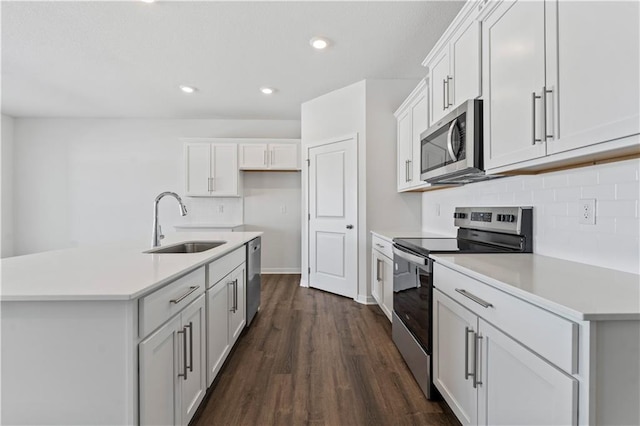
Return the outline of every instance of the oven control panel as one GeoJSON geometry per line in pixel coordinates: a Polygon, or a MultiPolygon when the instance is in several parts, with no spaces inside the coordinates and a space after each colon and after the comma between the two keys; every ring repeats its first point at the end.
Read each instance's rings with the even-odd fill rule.
{"type": "Polygon", "coordinates": [[[456,207],[454,214],[454,225],[460,228],[476,229],[513,234],[522,234],[522,230],[532,226],[532,207],[456,207]]]}

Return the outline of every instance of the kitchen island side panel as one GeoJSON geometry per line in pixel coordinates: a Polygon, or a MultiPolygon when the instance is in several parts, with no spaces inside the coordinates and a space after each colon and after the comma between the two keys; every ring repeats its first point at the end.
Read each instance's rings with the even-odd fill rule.
{"type": "Polygon", "coordinates": [[[42,302],[1,302],[1,406],[0,423],[7,424],[93,425],[98,424],[122,425],[137,423],[137,305],[135,300],[124,301],[42,302]]]}

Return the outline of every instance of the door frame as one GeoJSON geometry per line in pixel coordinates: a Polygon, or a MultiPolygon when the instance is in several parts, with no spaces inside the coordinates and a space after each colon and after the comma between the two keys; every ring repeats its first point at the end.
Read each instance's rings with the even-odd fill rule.
{"type": "MultiPolygon", "coordinates": [[[[353,139],[355,145],[356,176],[359,177],[359,132],[355,132],[339,136],[311,142],[303,145],[302,153],[302,201],[303,205],[302,226],[302,239],[301,246],[302,250],[301,267],[301,277],[300,286],[305,287],[309,287],[310,265],[309,257],[310,253],[309,218],[310,213],[309,186],[309,176],[308,172],[310,163],[310,158],[309,153],[310,149],[322,146],[353,139]]],[[[354,224],[358,230],[357,245],[358,243],[357,252],[356,279],[357,285],[354,300],[357,300],[359,290],[360,272],[359,264],[360,252],[359,242],[360,240],[359,208],[360,188],[359,183],[357,183],[356,193],[358,199],[356,204],[356,208],[354,224]]]]}

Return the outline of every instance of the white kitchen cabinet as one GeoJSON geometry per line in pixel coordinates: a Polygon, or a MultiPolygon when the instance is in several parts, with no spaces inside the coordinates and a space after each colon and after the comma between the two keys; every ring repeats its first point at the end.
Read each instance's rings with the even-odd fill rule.
{"type": "Polygon", "coordinates": [[[640,46],[638,24],[639,2],[570,2],[551,0],[536,2],[518,0],[501,2],[484,17],[482,26],[485,142],[485,169],[501,172],[563,161],[566,165],[572,160],[606,158],[607,151],[625,152],[637,146],[637,139],[626,137],[640,133],[640,106],[638,102],[640,46]]]}
{"type": "Polygon", "coordinates": [[[376,235],[372,235],[372,256],[371,265],[372,269],[371,276],[371,280],[372,294],[387,317],[392,321],[393,303],[393,256],[391,246],[391,242],[383,239],[376,235]]]}
{"type": "Polygon", "coordinates": [[[573,375],[577,370],[577,326],[573,323],[436,263],[434,270],[433,367],[434,383],[458,418],[464,425],[523,424],[556,425],[561,424],[577,424],[578,410],[578,380],[573,375]]]}
{"type": "Polygon", "coordinates": [[[257,140],[244,140],[239,144],[240,158],[239,162],[241,170],[300,170],[299,157],[299,140],[285,140],[264,140],[264,142],[256,142],[257,140]]]}
{"type": "Polygon", "coordinates": [[[430,123],[435,123],[458,106],[470,99],[475,99],[481,95],[481,24],[476,18],[477,14],[472,1],[468,2],[455,19],[423,63],[429,70],[430,91],[429,98],[430,123]]]}
{"type": "Polygon", "coordinates": [[[415,190],[430,186],[425,182],[421,181],[420,177],[421,169],[421,154],[420,135],[428,128],[428,86],[427,81],[423,79],[407,98],[395,113],[397,121],[397,188],[399,192],[415,190]]]}
{"type": "Polygon", "coordinates": [[[174,424],[188,424],[203,398],[206,391],[205,362],[205,320],[205,305],[203,294],[179,314],[138,344],[139,345],[140,425],[174,424]]]}
{"type": "Polygon", "coordinates": [[[240,195],[237,144],[223,143],[187,142],[185,146],[185,175],[186,195],[198,197],[234,197],[240,195]]]}
{"type": "Polygon", "coordinates": [[[213,382],[246,323],[245,312],[245,290],[246,257],[244,245],[223,258],[213,262],[207,266],[208,271],[206,297],[207,309],[207,384],[209,387],[213,382]]]}

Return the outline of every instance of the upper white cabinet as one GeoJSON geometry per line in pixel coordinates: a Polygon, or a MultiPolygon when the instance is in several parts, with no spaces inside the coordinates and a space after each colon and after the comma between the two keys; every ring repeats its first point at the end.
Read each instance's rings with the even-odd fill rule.
{"type": "Polygon", "coordinates": [[[430,123],[435,123],[450,111],[469,99],[475,99],[481,95],[481,24],[476,19],[474,2],[468,2],[445,33],[436,46],[422,64],[429,68],[429,80],[431,89],[429,96],[430,123]]]}
{"type": "Polygon", "coordinates": [[[638,143],[631,138],[611,144],[603,143],[640,133],[639,72],[639,31],[638,21],[640,2],[575,2],[551,0],[537,2],[519,1],[502,1],[489,12],[482,23],[485,144],[485,168],[503,171],[528,165],[524,162],[540,158],[544,162],[632,147],[638,143]],[[545,157],[584,147],[589,149],[550,158],[545,157]]]}
{"type": "Polygon", "coordinates": [[[299,140],[261,140],[244,140],[239,144],[240,170],[300,170],[299,157],[299,140]]]}
{"type": "Polygon", "coordinates": [[[420,189],[429,186],[426,182],[421,181],[420,176],[421,167],[420,134],[428,128],[428,91],[429,87],[426,80],[422,80],[395,113],[397,121],[397,186],[398,192],[420,189]]]}
{"type": "Polygon", "coordinates": [[[184,146],[185,166],[185,188],[187,196],[210,197],[234,197],[240,195],[237,144],[233,143],[212,143],[203,139],[193,142],[186,142],[184,146]]]}

